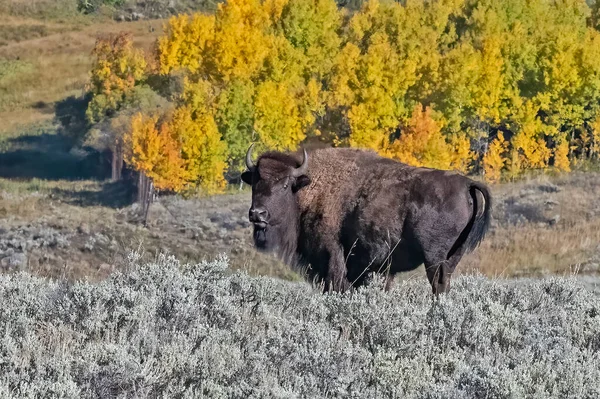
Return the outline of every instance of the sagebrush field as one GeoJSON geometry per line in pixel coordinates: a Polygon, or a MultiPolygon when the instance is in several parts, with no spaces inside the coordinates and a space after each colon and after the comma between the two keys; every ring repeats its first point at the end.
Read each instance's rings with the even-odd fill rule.
{"type": "Polygon", "coordinates": [[[181,265],[173,258],[160,256],[153,262],[141,266],[135,253],[130,256],[127,270],[99,284],[76,283],[71,284],[24,275],[0,277],[0,330],[0,392],[3,397],[80,397],[260,398],[326,397],[385,398],[595,398],[600,396],[600,298],[573,279],[555,278],[538,280],[504,281],[471,276],[455,279],[451,293],[433,301],[425,280],[400,283],[391,293],[384,293],[378,281],[352,295],[320,294],[307,284],[229,272],[226,258],[194,265],[181,265]]]}

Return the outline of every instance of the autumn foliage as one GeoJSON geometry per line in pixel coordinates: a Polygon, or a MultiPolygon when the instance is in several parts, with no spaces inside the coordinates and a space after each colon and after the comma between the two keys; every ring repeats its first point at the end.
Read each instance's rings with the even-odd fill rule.
{"type": "Polygon", "coordinates": [[[93,95],[91,102],[88,107],[87,116],[91,122],[97,122],[121,109],[127,102],[129,96],[137,84],[144,79],[147,65],[143,52],[134,48],[131,35],[125,33],[98,38],[92,53],[97,57],[91,72],[91,77],[88,89],[93,95]]]}
{"type": "Polygon", "coordinates": [[[165,140],[158,163],[171,158],[174,167],[157,167],[130,159],[134,167],[174,176],[182,169],[183,186],[173,177],[171,189],[197,186],[214,193],[225,186],[225,176],[235,176],[243,167],[244,152],[252,141],[263,149],[292,150],[308,140],[321,140],[335,145],[370,148],[381,154],[413,165],[482,173],[490,181],[517,177],[527,170],[570,170],[575,164],[600,158],[600,34],[595,16],[583,0],[571,0],[558,2],[509,0],[500,2],[484,0],[405,1],[367,0],[357,12],[336,6],[335,0],[230,0],[220,4],[216,13],[173,16],[166,24],[153,56],[154,71],[149,71],[140,55],[126,39],[99,42],[91,87],[96,99],[90,107],[90,118],[97,118],[121,106],[124,93],[144,80],[143,73],[156,75],[162,83],[152,88],[168,98],[175,108],[151,129],[152,115],[132,121],[132,137],[139,135],[139,149],[143,140],[165,140]]]}
{"type": "Polygon", "coordinates": [[[155,186],[160,189],[174,190],[179,191],[185,186],[187,174],[185,168],[184,161],[181,156],[181,150],[177,144],[176,137],[174,137],[169,125],[165,123],[158,124],[159,118],[155,116],[145,117],[141,114],[136,114],[131,121],[131,131],[125,137],[127,151],[125,156],[127,161],[137,170],[144,171],[147,176],[153,180],[155,186]]]}
{"type": "Polygon", "coordinates": [[[418,104],[414,109],[411,118],[406,125],[402,127],[399,138],[393,141],[386,155],[413,166],[422,166],[446,170],[454,169],[466,172],[472,155],[469,146],[469,140],[464,136],[454,135],[449,137],[442,134],[442,125],[432,117],[430,108],[423,109],[418,104]]]}

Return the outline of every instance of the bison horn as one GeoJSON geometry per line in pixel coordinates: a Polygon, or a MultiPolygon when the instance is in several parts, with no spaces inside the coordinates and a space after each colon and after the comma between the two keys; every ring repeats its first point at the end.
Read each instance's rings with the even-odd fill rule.
{"type": "Polygon", "coordinates": [[[306,174],[306,173],[308,169],[308,155],[305,148],[304,150],[303,148],[303,160],[301,165],[293,170],[292,175],[294,177],[299,177],[306,174]]]}
{"type": "Polygon", "coordinates": [[[246,155],[245,162],[248,169],[248,170],[252,170],[254,167],[254,165],[252,159],[252,151],[254,144],[253,142],[250,147],[248,149],[246,155]]]}

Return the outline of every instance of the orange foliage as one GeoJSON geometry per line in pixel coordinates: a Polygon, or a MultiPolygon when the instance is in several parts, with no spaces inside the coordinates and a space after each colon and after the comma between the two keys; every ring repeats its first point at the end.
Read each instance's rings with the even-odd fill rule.
{"type": "Polygon", "coordinates": [[[131,131],[125,136],[126,152],[126,160],[135,170],[142,171],[152,180],[156,188],[166,190],[182,191],[187,181],[188,174],[185,168],[185,163],[180,154],[181,150],[177,141],[173,136],[168,124],[162,123],[158,126],[159,117],[155,116],[144,118],[140,112],[132,118],[131,131]]]}
{"type": "Polygon", "coordinates": [[[455,169],[466,171],[468,165],[472,158],[472,154],[469,147],[469,140],[464,136],[456,135],[452,137],[451,142],[447,142],[441,130],[441,124],[431,117],[431,109],[427,107],[424,111],[420,104],[414,108],[412,116],[406,127],[402,131],[400,137],[392,143],[384,153],[389,156],[410,165],[448,170],[455,169]]]}

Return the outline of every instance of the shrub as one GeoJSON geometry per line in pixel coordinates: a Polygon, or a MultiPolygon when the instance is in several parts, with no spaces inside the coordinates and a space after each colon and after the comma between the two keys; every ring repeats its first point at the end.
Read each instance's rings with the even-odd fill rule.
{"type": "Polygon", "coordinates": [[[77,0],[77,7],[80,12],[89,13],[96,12],[101,6],[117,7],[122,6],[125,2],[125,0],[77,0]]]}
{"type": "Polygon", "coordinates": [[[457,277],[452,292],[433,302],[425,279],[401,283],[390,293],[383,292],[378,282],[351,295],[319,294],[307,285],[266,278],[251,278],[242,273],[229,273],[226,258],[194,265],[180,265],[175,259],[162,256],[153,264],[139,265],[136,256],[130,257],[129,271],[97,284],[41,280],[25,274],[0,277],[0,331],[0,394],[22,397],[203,397],[223,398],[260,397],[356,397],[451,398],[598,397],[600,393],[600,303],[597,296],[567,277],[538,280],[494,281],[479,277],[457,277]]]}

